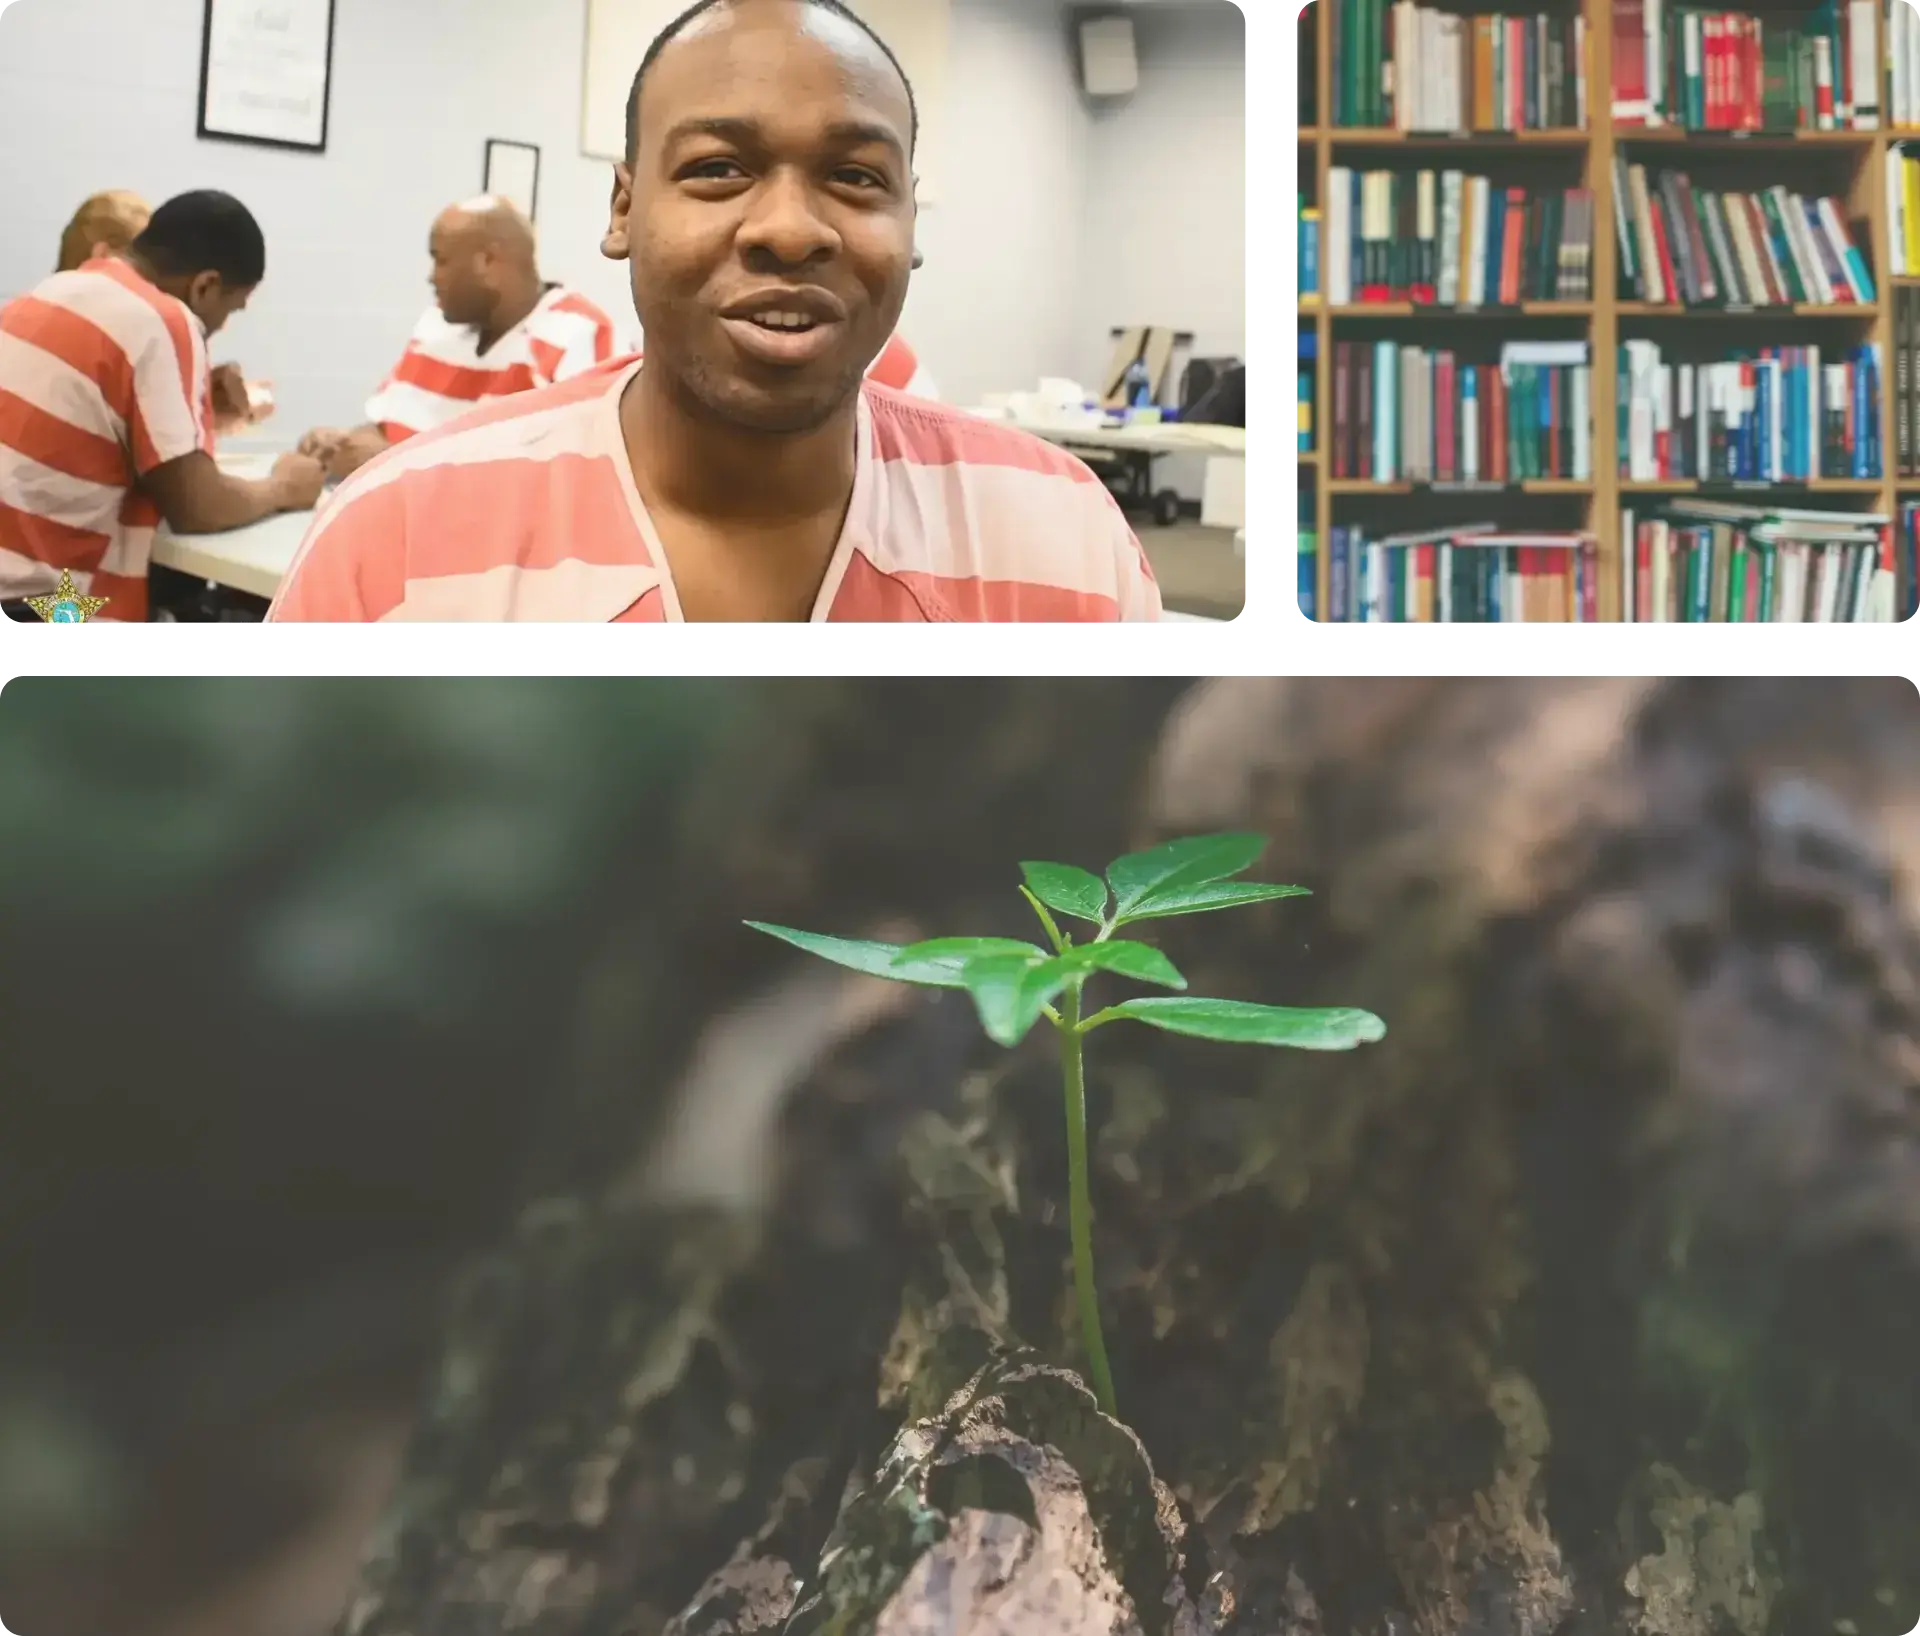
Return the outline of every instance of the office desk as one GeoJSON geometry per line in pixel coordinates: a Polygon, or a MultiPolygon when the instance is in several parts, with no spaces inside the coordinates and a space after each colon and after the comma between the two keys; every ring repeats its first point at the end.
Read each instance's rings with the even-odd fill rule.
{"type": "Polygon", "coordinates": [[[1070,451],[1084,452],[1093,460],[1118,460],[1125,474],[1122,503],[1153,512],[1162,524],[1172,521],[1179,497],[1170,490],[1164,503],[1153,490],[1153,461],[1164,456],[1196,456],[1208,461],[1208,478],[1202,520],[1206,525],[1233,529],[1244,525],[1244,468],[1248,436],[1243,428],[1179,422],[1115,427],[1067,427],[987,415],[1070,451]]]}
{"type": "Polygon", "coordinates": [[[1246,458],[1247,436],[1243,428],[1172,423],[1146,426],[1064,428],[1021,422],[1008,422],[1060,447],[1080,447],[1152,455],[1190,454],[1204,456],[1246,458]]]}
{"type": "MultiPolygon", "coordinates": [[[[164,526],[156,534],[152,562],[190,576],[269,601],[275,596],[314,518],[310,511],[277,514],[245,527],[216,535],[178,536],[164,526]]],[[[250,479],[266,477],[277,457],[272,451],[223,451],[217,457],[222,470],[233,476],[250,479]]]]}

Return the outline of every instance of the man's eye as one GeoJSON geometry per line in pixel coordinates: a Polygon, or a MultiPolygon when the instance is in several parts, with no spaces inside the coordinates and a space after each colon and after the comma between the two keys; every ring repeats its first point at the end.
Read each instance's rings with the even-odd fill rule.
{"type": "Polygon", "coordinates": [[[856,187],[884,189],[887,185],[885,179],[872,171],[860,168],[846,167],[834,173],[835,182],[856,187]]]}
{"type": "Polygon", "coordinates": [[[712,158],[694,162],[681,171],[681,179],[718,180],[733,180],[745,174],[738,162],[727,158],[712,158]]]}

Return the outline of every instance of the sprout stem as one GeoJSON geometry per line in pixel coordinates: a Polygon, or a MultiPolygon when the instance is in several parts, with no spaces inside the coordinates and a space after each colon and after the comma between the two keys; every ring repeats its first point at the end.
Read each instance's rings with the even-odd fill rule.
{"type": "Polygon", "coordinates": [[[1063,996],[1060,1038],[1069,1163],[1069,1209],[1074,1279],[1084,1342],[1098,1402],[1105,1413],[1117,1418],[1117,1405],[1102,1332],[1094,1273],[1091,1237],[1092,1215],[1090,1196],[1082,1048],[1078,1030],[1081,1000],[1078,984],[1063,996]]]}

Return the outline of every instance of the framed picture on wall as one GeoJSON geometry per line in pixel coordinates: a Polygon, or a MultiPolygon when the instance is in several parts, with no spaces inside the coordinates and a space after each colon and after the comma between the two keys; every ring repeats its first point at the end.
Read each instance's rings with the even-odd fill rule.
{"type": "Polygon", "coordinates": [[[536,145],[491,138],[487,143],[483,183],[483,193],[512,202],[530,221],[537,220],[537,209],[541,151],[536,145]]]}
{"type": "Polygon", "coordinates": [[[313,152],[327,150],[335,0],[205,0],[197,133],[202,137],[313,152]]]}

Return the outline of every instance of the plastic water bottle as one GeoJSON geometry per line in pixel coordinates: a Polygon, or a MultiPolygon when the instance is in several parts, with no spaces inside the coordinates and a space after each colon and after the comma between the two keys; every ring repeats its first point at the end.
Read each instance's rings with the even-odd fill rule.
{"type": "Polygon", "coordinates": [[[1151,377],[1144,360],[1136,359],[1128,368],[1124,377],[1125,396],[1128,406],[1132,408],[1150,407],[1152,403],[1152,392],[1151,377]]]}

